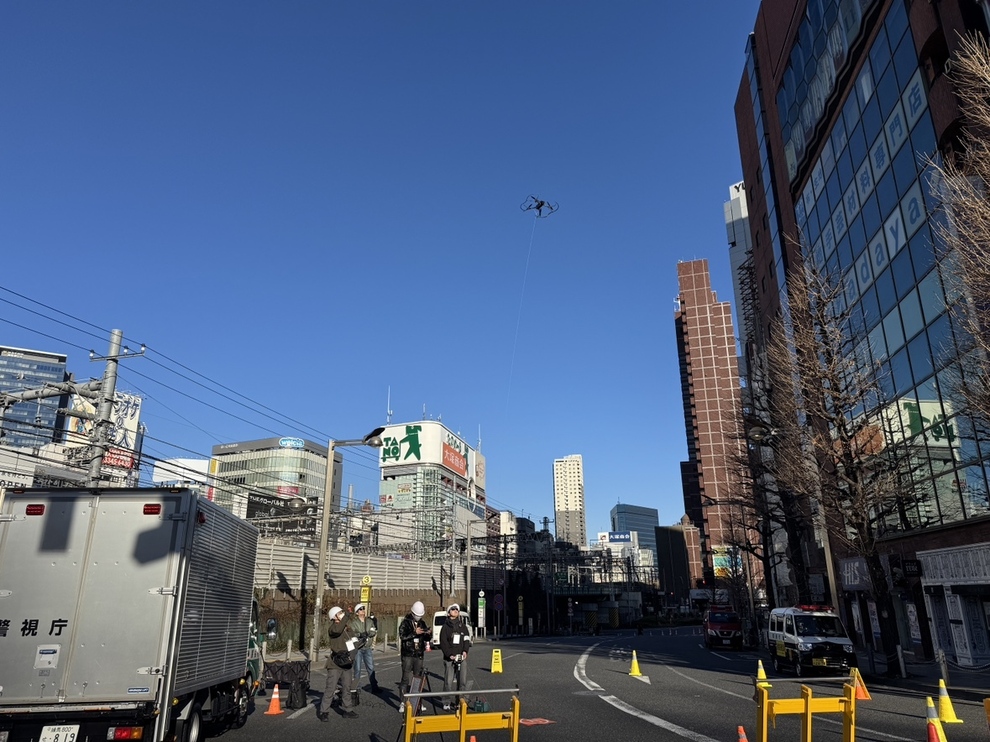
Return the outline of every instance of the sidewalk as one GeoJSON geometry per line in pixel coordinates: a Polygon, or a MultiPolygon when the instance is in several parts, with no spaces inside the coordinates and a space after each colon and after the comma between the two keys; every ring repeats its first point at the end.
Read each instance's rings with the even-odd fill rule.
{"type": "Polygon", "coordinates": [[[951,697],[982,704],[984,698],[990,698],[990,666],[983,665],[975,668],[965,668],[951,662],[948,663],[948,678],[943,678],[941,665],[935,660],[916,659],[909,655],[905,655],[905,668],[907,672],[907,678],[901,678],[899,667],[895,666],[889,676],[885,657],[879,653],[873,653],[873,666],[867,651],[857,648],[857,652],[860,672],[868,686],[872,683],[895,687],[902,687],[925,693],[933,697],[938,703],[939,681],[943,679],[951,697]]]}

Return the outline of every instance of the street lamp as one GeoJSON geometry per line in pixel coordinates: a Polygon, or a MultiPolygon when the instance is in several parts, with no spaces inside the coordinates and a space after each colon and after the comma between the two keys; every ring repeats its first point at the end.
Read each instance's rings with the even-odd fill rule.
{"type": "Polygon", "coordinates": [[[323,500],[322,529],[321,527],[314,616],[314,628],[310,652],[311,657],[318,660],[323,595],[325,588],[325,578],[328,556],[328,535],[330,524],[330,514],[335,465],[334,457],[335,448],[343,447],[367,446],[380,449],[383,445],[381,435],[386,428],[377,427],[362,439],[340,440],[329,439],[328,452],[323,500]]]}

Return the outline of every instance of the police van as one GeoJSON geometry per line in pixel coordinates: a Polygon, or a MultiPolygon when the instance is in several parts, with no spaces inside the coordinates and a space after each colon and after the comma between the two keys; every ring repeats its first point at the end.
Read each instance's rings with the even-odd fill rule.
{"type": "Polygon", "coordinates": [[[780,672],[785,668],[793,670],[797,676],[826,671],[841,673],[857,666],[857,657],[854,646],[839,617],[829,605],[799,605],[794,607],[773,609],[770,614],[768,630],[768,640],[774,670],[780,672]]]}

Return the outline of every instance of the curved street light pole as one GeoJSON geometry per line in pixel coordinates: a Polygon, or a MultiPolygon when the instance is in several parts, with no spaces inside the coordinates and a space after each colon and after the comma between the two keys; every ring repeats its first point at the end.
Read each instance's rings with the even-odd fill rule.
{"type": "Polygon", "coordinates": [[[368,446],[374,448],[379,448],[383,446],[381,435],[384,431],[385,427],[378,427],[362,439],[342,440],[329,439],[325,484],[323,498],[322,527],[319,536],[319,555],[316,582],[316,589],[313,628],[313,634],[310,645],[310,656],[318,661],[320,640],[322,605],[322,600],[326,587],[326,577],[329,543],[329,533],[335,464],[335,448],[342,447],[368,446]]]}

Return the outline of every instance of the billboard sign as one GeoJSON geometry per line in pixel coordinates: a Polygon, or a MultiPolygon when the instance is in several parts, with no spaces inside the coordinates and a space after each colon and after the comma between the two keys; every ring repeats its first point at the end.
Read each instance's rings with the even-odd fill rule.
{"type": "MultiPolygon", "coordinates": [[[[105,451],[103,462],[105,466],[124,469],[133,469],[137,466],[139,425],[142,400],[139,396],[116,392],[111,415],[111,426],[108,435],[109,448],[105,451]]],[[[65,443],[67,447],[84,447],[89,445],[94,423],[97,411],[92,402],[78,395],[71,395],[69,409],[86,416],[82,418],[68,415],[65,443]]]]}
{"type": "Polygon", "coordinates": [[[384,469],[396,466],[423,464],[434,464],[442,466],[467,479],[468,472],[469,448],[465,442],[437,421],[424,420],[414,423],[388,426],[382,434],[383,444],[380,456],[380,465],[384,469]]]}

